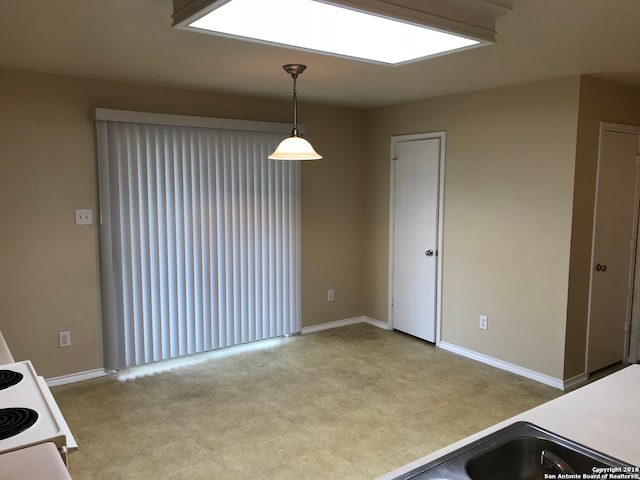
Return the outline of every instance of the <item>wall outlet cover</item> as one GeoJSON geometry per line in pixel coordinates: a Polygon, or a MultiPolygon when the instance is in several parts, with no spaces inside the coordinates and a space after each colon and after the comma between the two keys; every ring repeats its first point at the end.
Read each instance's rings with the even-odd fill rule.
{"type": "Polygon", "coordinates": [[[60,331],[59,333],[58,331],[59,341],[59,347],[61,348],[66,347],[70,347],[71,345],[70,331],[60,331]]]}
{"type": "Polygon", "coordinates": [[[79,209],[75,211],[75,225],[93,225],[92,213],[92,209],[79,209]]]}

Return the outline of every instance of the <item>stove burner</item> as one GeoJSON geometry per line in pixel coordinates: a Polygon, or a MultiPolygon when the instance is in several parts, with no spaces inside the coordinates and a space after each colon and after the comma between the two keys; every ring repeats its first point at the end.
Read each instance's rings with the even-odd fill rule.
{"type": "Polygon", "coordinates": [[[19,383],[23,379],[23,375],[18,372],[10,370],[0,370],[0,390],[8,388],[19,383]]]}
{"type": "Polygon", "coordinates": [[[34,424],[38,418],[38,413],[32,409],[26,408],[2,408],[0,411],[0,440],[8,438],[23,432],[34,424]]]}

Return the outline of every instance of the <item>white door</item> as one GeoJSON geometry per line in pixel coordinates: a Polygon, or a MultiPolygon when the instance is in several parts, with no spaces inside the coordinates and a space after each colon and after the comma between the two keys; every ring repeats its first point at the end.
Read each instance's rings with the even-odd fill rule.
{"type": "Polygon", "coordinates": [[[623,360],[627,343],[627,333],[631,313],[638,206],[637,175],[638,133],[604,130],[601,134],[598,170],[592,265],[588,352],[588,372],[590,373],[623,360]]]}
{"type": "Polygon", "coordinates": [[[393,249],[392,322],[393,328],[431,342],[436,342],[437,288],[439,221],[439,198],[441,150],[442,135],[435,138],[407,139],[397,137],[393,139],[395,180],[393,188],[393,249]]]}

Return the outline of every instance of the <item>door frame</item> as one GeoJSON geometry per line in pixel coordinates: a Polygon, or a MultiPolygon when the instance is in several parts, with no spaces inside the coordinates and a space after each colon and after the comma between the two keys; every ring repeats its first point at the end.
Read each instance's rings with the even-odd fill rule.
{"type": "MultiPolygon", "coordinates": [[[[635,192],[634,197],[635,207],[634,224],[632,228],[635,238],[633,238],[635,251],[629,256],[630,270],[629,288],[631,289],[631,298],[627,307],[627,324],[625,330],[625,336],[623,356],[623,361],[630,361],[631,356],[637,347],[637,341],[632,349],[630,343],[633,331],[640,332],[640,292],[636,292],[640,285],[640,268],[637,268],[640,263],[640,249],[638,249],[640,204],[640,170],[637,170],[635,192]]],[[[595,189],[591,246],[589,286],[585,354],[585,374],[589,376],[589,354],[591,319],[591,309],[593,282],[593,278],[595,270],[595,242],[600,171],[602,156],[602,139],[605,131],[634,134],[639,136],[639,151],[640,149],[640,127],[636,126],[604,122],[600,122],[598,144],[598,152],[595,183],[595,189]]],[[[635,157],[637,163],[639,157],[635,157]]]]}
{"type": "MultiPolygon", "coordinates": [[[[638,242],[640,238],[640,177],[640,167],[636,181],[636,193],[638,197],[636,201],[637,215],[635,219],[636,223],[635,232],[636,236],[635,253],[635,269],[632,280],[632,296],[630,318],[625,340],[625,359],[627,362],[634,363],[640,359],[640,261],[640,248],[638,248],[638,242]]],[[[636,161],[640,166],[640,126],[625,126],[627,130],[638,134],[638,153],[636,157],[636,161]]]]}
{"type": "Polygon", "coordinates": [[[396,159],[396,145],[401,142],[434,139],[440,139],[439,163],[437,228],[436,263],[436,297],[435,301],[436,309],[435,321],[436,325],[435,344],[438,345],[441,341],[442,284],[443,244],[444,194],[445,168],[446,131],[438,131],[413,134],[395,135],[391,137],[390,154],[390,187],[389,210],[389,251],[388,304],[388,329],[394,329],[394,312],[393,305],[394,293],[395,237],[394,233],[395,223],[395,198],[396,170],[395,165],[396,159]]]}

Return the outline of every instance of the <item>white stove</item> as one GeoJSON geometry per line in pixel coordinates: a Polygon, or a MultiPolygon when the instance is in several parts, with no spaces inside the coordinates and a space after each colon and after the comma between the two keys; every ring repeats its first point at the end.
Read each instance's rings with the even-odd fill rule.
{"type": "Polygon", "coordinates": [[[29,360],[0,365],[0,454],[11,451],[46,442],[54,442],[65,459],[67,451],[77,450],[77,444],[43,377],[37,375],[29,360]]]}

